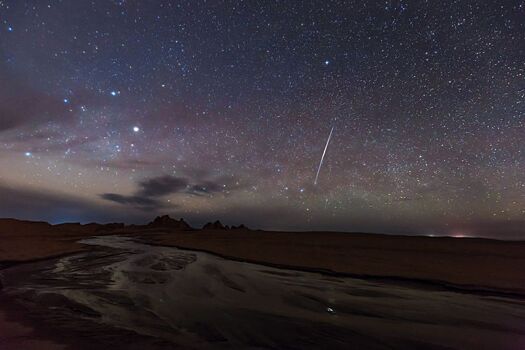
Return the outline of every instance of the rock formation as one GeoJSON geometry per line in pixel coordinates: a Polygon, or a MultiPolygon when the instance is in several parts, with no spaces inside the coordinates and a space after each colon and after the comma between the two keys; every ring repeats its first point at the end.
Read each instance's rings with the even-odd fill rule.
{"type": "Polygon", "coordinates": [[[204,225],[202,229],[205,230],[225,230],[229,229],[228,226],[225,226],[218,220],[213,223],[210,222],[204,225]]]}
{"type": "Polygon", "coordinates": [[[167,215],[163,215],[165,216],[160,216],[156,217],[154,221],[150,222],[147,226],[147,227],[154,228],[166,228],[180,230],[191,230],[192,228],[189,224],[185,222],[183,218],[179,220],[173,219],[169,216],[167,215]]]}

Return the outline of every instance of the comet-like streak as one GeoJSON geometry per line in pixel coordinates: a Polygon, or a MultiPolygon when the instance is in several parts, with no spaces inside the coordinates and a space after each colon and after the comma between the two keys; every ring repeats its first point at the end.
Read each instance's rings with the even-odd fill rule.
{"type": "Polygon", "coordinates": [[[319,165],[315,179],[314,184],[315,185],[317,185],[319,175],[324,159],[329,143],[332,135],[334,128],[333,126],[332,128],[329,135],[323,152],[319,165]]]}

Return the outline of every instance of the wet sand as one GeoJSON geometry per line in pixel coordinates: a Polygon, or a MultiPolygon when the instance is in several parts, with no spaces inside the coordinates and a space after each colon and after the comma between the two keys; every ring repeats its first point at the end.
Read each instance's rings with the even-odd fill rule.
{"type": "Polygon", "coordinates": [[[82,317],[71,317],[72,314],[79,314],[79,305],[63,299],[58,299],[34,302],[27,298],[19,298],[10,296],[6,293],[0,293],[0,305],[2,305],[0,313],[0,350],[59,350],[72,349],[76,350],[111,349],[129,349],[134,350],[155,349],[170,349],[177,348],[172,344],[156,340],[139,334],[96,322],[82,317]],[[70,313],[60,311],[53,303],[58,302],[63,309],[70,309],[70,313]]]}

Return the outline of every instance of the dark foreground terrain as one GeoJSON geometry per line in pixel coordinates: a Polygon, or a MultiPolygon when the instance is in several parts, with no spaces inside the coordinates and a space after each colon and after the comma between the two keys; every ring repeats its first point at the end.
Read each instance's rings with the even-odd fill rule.
{"type": "Polygon", "coordinates": [[[172,228],[83,226],[73,225],[52,226],[47,224],[4,221],[3,231],[0,224],[0,255],[2,259],[0,302],[0,349],[110,349],[232,348],[319,349],[521,349],[525,344],[525,301],[522,265],[525,257],[524,243],[463,239],[399,237],[329,233],[275,233],[234,230],[176,231],[172,228]]]}

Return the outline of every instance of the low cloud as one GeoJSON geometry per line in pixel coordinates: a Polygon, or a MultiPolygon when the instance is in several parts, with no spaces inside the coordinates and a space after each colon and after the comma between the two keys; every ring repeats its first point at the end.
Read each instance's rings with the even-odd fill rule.
{"type": "Polygon", "coordinates": [[[212,182],[209,181],[194,185],[189,188],[188,192],[196,195],[207,194],[215,193],[216,192],[220,192],[224,189],[222,185],[212,182]]]}
{"type": "Polygon", "coordinates": [[[171,176],[163,176],[159,177],[153,178],[139,182],[139,190],[137,195],[141,197],[155,197],[162,196],[183,191],[188,188],[189,184],[188,180],[184,178],[171,176]]]}
{"type": "Polygon", "coordinates": [[[161,208],[165,206],[163,203],[156,199],[151,198],[147,197],[135,196],[128,196],[111,193],[106,193],[99,196],[103,199],[120,204],[138,207],[144,209],[152,209],[152,210],[161,208]]]}
{"type": "MultiPolygon", "coordinates": [[[[320,230],[414,234],[428,234],[443,235],[460,233],[466,236],[506,239],[523,239],[525,220],[505,221],[495,220],[491,221],[475,220],[466,223],[458,222],[409,222],[403,219],[387,218],[378,213],[374,216],[356,209],[355,214],[334,216],[321,212],[313,219],[298,207],[273,202],[264,204],[247,203],[232,206],[211,208],[197,212],[187,212],[176,206],[165,206],[166,201],[156,197],[146,198],[113,194],[101,195],[106,201],[120,205],[103,205],[75,196],[31,188],[12,186],[0,181],[0,216],[39,221],[44,220],[52,223],[71,222],[111,222],[144,223],[150,221],[152,217],[166,212],[177,217],[183,217],[195,226],[199,226],[211,220],[219,219],[227,224],[238,224],[243,223],[253,228],[284,230],[320,230]]],[[[184,191],[176,193],[188,193],[195,190],[190,187],[184,191]]]]}
{"type": "Polygon", "coordinates": [[[236,179],[232,177],[218,177],[206,180],[194,179],[167,175],[152,178],[140,181],[137,185],[137,189],[133,195],[125,195],[113,193],[106,193],[99,195],[102,199],[123,205],[134,207],[144,210],[151,211],[173,206],[161,198],[163,197],[175,194],[182,194],[198,196],[210,196],[216,194],[228,195],[242,187],[236,179]]]}

